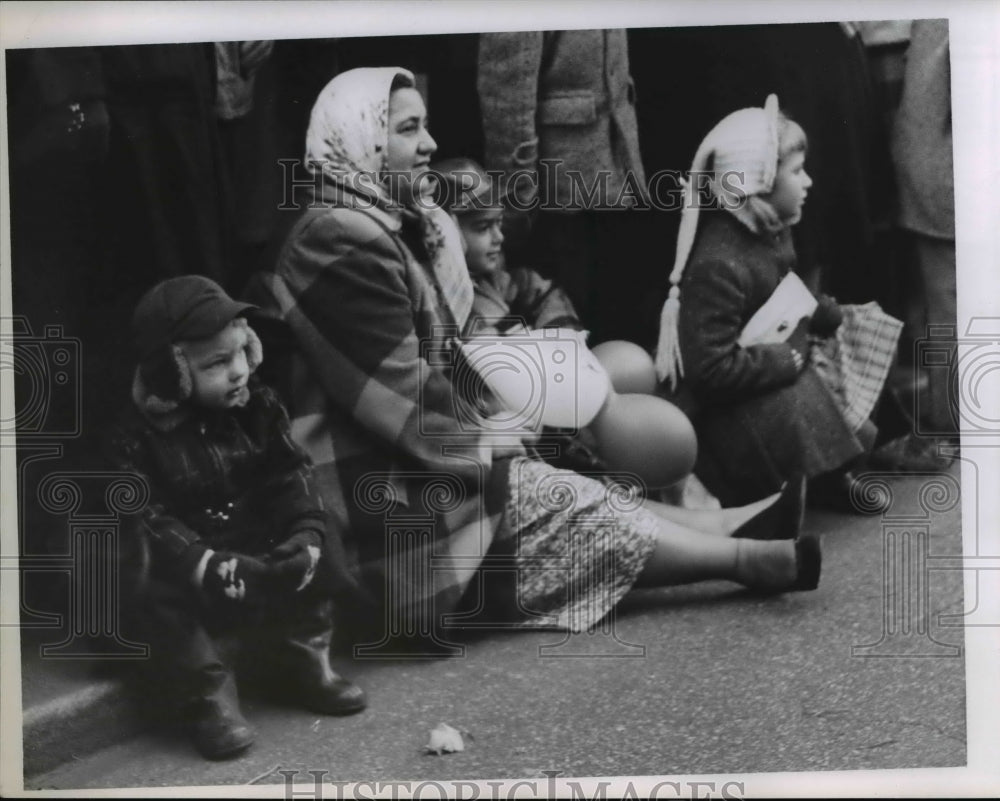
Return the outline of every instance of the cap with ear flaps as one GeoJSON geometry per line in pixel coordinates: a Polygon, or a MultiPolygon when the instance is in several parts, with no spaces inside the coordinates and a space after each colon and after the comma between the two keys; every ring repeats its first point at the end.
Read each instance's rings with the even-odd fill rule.
{"type": "Polygon", "coordinates": [[[257,307],[252,304],[233,300],[216,281],[200,275],[184,275],[162,281],[147,292],[137,303],[132,320],[132,330],[139,357],[143,358],[156,348],[182,340],[196,340],[214,335],[233,319],[257,307]]]}
{"type": "Polygon", "coordinates": [[[152,288],[140,299],[133,314],[132,331],[139,360],[133,380],[132,398],[142,411],[164,420],[163,416],[177,411],[179,404],[191,395],[192,381],[190,367],[179,342],[204,339],[213,336],[229,325],[240,325],[247,333],[247,362],[252,373],[263,359],[261,343],[242,315],[257,308],[252,304],[234,300],[215,282],[201,275],[186,275],[165,280],[152,288]]]}
{"type": "Polygon", "coordinates": [[[684,182],[684,202],[678,235],[674,265],[669,278],[671,286],[661,314],[659,340],[656,353],[656,370],[660,381],[669,380],[673,390],[683,372],[677,329],[679,309],[679,285],[696,236],[699,208],[695,181],[691,176],[700,173],[711,173],[710,185],[713,196],[737,216],[746,197],[769,192],[773,187],[778,161],[778,99],[774,93],[767,97],[763,107],[746,108],[733,112],[718,123],[703,140],[695,155],[688,180],[684,182]],[[733,176],[734,181],[722,180],[726,175],[733,176]]]}

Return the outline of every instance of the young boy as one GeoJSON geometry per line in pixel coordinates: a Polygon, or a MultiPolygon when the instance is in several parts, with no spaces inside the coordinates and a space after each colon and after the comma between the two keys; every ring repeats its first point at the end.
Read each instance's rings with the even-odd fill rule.
{"type": "Polygon", "coordinates": [[[232,300],[213,280],[193,275],[170,279],[155,286],[137,303],[132,326],[138,358],[130,403],[108,439],[109,456],[116,468],[144,476],[151,492],[147,506],[123,534],[147,538],[150,554],[150,576],[137,602],[137,638],[150,643],[154,677],[177,702],[191,726],[195,746],[208,759],[233,757],[253,744],[254,731],[241,714],[231,661],[224,654],[226,644],[259,646],[264,665],[281,670],[279,688],[287,700],[319,713],[350,714],[366,707],[364,691],[334,673],[329,660],[333,623],[327,570],[321,558],[327,535],[327,517],[313,482],[308,457],[291,441],[287,413],[274,392],[252,376],[263,357],[259,340],[242,315],[255,307],[232,300]]]}

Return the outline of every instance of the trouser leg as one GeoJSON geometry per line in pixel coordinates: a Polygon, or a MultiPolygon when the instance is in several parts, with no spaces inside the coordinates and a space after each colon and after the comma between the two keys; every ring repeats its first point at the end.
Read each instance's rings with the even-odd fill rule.
{"type": "Polygon", "coordinates": [[[306,589],[302,597],[292,598],[272,612],[265,624],[266,636],[273,656],[272,665],[275,669],[271,681],[280,683],[273,687],[276,695],[290,702],[319,713],[336,715],[351,714],[363,710],[368,703],[362,688],[339,676],[330,663],[330,649],[334,631],[333,600],[306,589]]]}
{"type": "Polygon", "coordinates": [[[231,669],[233,642],[225,639],[225,633],[190,593],[157,579],[152,579],[147,588],[140,613],[143,635],[150,644],[151,658],[148,685],[149,691],[168,701],[173,721],[190,726],[194,744],[204,756],[215,759],[228,758],[245,750],[254,742],[255,732],[241,715],[236,681],[231,669]]]}

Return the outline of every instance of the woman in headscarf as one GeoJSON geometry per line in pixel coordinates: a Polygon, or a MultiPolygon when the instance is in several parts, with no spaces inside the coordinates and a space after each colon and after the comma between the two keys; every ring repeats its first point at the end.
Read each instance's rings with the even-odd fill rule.
{"type": "Polygon", "coordinates": [[[503,435],[463,399],[456,341],[471,308],[472,290],[454,221],[425,197],[431,189],[428,163],[437,146],[428,131],[425,107],[411,73],[398,67],[349,70],[333,79],[316,99],[307,136],[306,161],[316,180],[311,199],[280,249],[275,272],[258,283],[262,304],[288,325],[294,340],[283,389],[293,418],[293,435],[313,457],[322,491],[344,539],[346,571],[353,583],[349,611],[382,626],[383,643],[397,636],[439,639],[443,629],[465,623],[586,630],[601,620],[633,585],[659,586],[725,578],[766,593],[812,588],[819,582],[820,557],[817,539],[798,536],[801,519],[801,485],[743,508],[699,513],[638,500],[617,487],[528,458],[518,435],[503,435]]]}

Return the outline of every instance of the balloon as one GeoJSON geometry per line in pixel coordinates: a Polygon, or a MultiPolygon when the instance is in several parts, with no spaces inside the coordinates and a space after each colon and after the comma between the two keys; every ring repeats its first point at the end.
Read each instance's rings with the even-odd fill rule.
{"type": "Polygon", "coordinates": [[[611,384],[606,371],[584,343],[585,333],[566,329],[541,329],[513,335],[474,337],[461,346],[470,367],[474,368],[510,413],[512,425],[520,424],[529,427],[538,420],[546,425],[563,428],[580,428],[589,424],[598,413],[608,396],[611,384]]]}
{"type": "Polygon", "coordinates": [[[694,429],[688,418],[674,405],[659,397],[645,394],[612,394],[604,407],[591,424],[591,430],[596,437],[598,453],[612,470],[636,473],[650,489],[668,487],[688,475],[693,469],[697,453],[697,441],[694,429]]]}
{"type": "Polygon", "coordinates": [[[607,371],[614,389],[620,393],[628,393],[651,394],[656,390],[657,380],[653,360],[643,348],[633,343],[621,340],[613,340],[596,346],[591,350],[607,371]]]}

